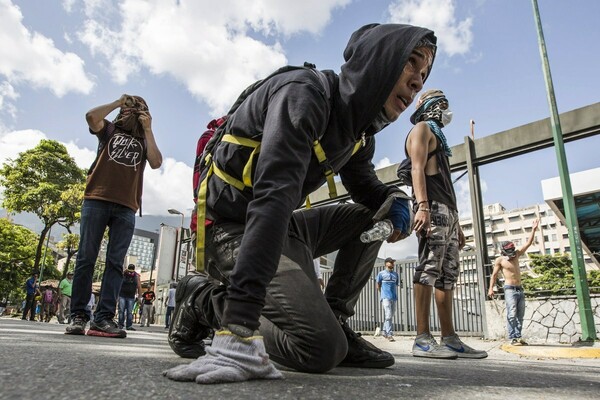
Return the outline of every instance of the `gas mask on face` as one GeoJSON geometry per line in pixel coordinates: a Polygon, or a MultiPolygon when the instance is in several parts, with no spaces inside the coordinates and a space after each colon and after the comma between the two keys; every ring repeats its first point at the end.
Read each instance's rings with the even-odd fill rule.
{"type": "Polygon", "coordinates": [[[444,127],[446,127],[452,120],[453,115],[452,111],[448,108],[446,110],[442,110],[441,121],[444,127]]]}

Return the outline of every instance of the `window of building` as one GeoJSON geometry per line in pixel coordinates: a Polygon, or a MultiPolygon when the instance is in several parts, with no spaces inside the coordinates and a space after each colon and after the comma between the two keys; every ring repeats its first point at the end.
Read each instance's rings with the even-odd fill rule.
{"type": "Polygon", "coordinates": [[[570,253],[570,246],[565,246],[564,251],[566,253],[570,253]]]}
{"type": "Polygon", "coordinates": [[[517,216],[511,216],[507,219],[509,219],[509,222],[515,222],[521,220],[521,218],[518,214],[517,216]]]}
{"type": "Polygon", "coordinates": [[[552,241],[556,241],[557,239],[557,235],[555,234],[553,234],[551,235],[552,241]]]}
{"type": "Polygon", "coordinates": [[[562,236],[563,239],[568,239],[569,237],[568,233],[564,233],[562,236]]]}
{"type": "Polygon", "coordinates": [[[509,231],[511,235],[520,234],[521,232],[521,228],[517,228],[519,229],[512,229],[509,231]]]}
{"type": "Polygon", "coordinates": [[[547,248],[545,250],[545,254],[548,255],[552,254],[551,253],[551,249],[547,248]]]}

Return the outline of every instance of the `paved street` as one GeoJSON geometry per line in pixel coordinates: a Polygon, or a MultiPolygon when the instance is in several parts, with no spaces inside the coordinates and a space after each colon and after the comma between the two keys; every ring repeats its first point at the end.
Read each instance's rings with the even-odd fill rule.
{"type": "Polygon", "coordinates": [[[164,399],[379,399],[420,398],[467,399],[598,399],[600,391],[600,358],[558,358],[556,348],[551,346],[528,346],[532,355],[524,357],[501,349],[502,342],[487,342],[476,339],[467,339],[468,344],[487,350],[491,356],[483,360],[425,360],[412,357],[409,353],[413,338],[399,338],[393,344],[379,338],[367,338],[395,355],[396,363],[393,367],[382,370],[339,368],[323,375],[305,374],[283,369],[286,379],[279,381],[255,381],[233,384],[203,386],[192,383],[173,382],[163,377],[161,371],[186,361],[173,354],[166,341],[166,331],[161,327],[140,328],[135,332],[129,332],[126,340],[64,335],[64,325],[31,322],[0,317],[0,399],[164,399]],[[550,354],[553,358],[542,358],[543,354],[550,354]]]}

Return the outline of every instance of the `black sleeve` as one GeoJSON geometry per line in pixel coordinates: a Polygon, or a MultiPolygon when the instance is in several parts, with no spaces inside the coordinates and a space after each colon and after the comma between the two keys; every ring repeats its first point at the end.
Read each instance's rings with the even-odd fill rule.
{"type": "MultiPolygon", "coordinates": [[[[306,82],[290,82],[270,95],[264,121],[260,153],[256,165],[253,182],[253,199],[247,207],[246,227],[228,291],[228,303],[245,301],[248,310],[247,295],[251,294],[257,321],[264,301],[267,286],[276,272],[292,213],[301,200],[302,189],[312,154],[312,142],[317,133],[323,130],[327,121],[328,104],[323,94],[316,85],[306,82]]],[[[244,318],[236,315],[231,318],[244,318]]]]}
{"type": "Polygon", "coordinates": [[[361,148],[353,155],[349,161],[339,172],[342,182],[354,202],[364,205],[373,210],[377,210],[391,193],[400,191],[396,186],[389,186],[381,182],[376,174],[372,159],[374,155],[375,145],[375,137],[367,137],[365,146],[361,148]]]}

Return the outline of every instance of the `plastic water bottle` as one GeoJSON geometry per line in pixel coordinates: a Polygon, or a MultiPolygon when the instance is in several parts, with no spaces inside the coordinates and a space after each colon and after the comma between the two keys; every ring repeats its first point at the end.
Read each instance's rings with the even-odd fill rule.
{"type": "Polygon", "coordinates": [[[386,219],[375,223],[373,227],[369,230],[362,233],[360,237],[361,242],[366,243],[377,241],[384,241],[390,237],[394,229],[391,221],[386,219]]]}

